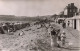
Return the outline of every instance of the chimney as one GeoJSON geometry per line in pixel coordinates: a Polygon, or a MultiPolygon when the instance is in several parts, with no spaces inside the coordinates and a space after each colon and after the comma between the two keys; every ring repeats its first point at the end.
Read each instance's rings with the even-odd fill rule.
{"type": "Polygon", "coordinates": [[[71,3],[71,6],[74,6],[74,3],[71,3]]]}
{"type": "Polygon", "coordinates": [[[80,8],[79,10],[79,16],[80,14],[80,8]]]}
{"type": "Polygon", "coordinates": [[[70,6],[70,4],[67,5],[70,6]]]}

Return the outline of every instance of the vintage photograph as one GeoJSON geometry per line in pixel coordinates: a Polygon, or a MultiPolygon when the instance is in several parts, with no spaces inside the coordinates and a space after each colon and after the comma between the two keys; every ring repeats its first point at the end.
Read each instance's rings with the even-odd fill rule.
{"type": "Polygon", "coordinates": [[[0,0],[0,51],[80,51],[80,0],[0,0]]]}

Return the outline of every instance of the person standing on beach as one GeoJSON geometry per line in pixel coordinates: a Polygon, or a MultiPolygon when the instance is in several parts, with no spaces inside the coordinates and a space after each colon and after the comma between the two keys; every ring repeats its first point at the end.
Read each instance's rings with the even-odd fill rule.
{"type": "Polygon", "coordinates": [[[61,33],[61,38],[62,46],[65,46],[66,37],[66,33],[63,31],[62,35],[61,33]]]}

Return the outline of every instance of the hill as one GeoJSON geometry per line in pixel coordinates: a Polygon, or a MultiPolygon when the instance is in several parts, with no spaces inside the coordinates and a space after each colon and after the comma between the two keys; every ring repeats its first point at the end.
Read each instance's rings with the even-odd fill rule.
{"type": "Polygon", "coordinates": [[[46,18],[50,18],[51,16],[52,15],[42,16],[31,17],[25,16],[21,16],[9,15],[0,15],[0,21],[35,21],[44,20],[46,18]]]}

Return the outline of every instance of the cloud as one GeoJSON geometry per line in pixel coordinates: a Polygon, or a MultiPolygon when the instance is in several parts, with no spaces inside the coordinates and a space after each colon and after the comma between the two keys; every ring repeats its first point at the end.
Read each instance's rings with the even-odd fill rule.
{"type": "Polygon", "coordinates": [[[32,16],[45,15],[49,15],[53,14],[58,13],[64,9],[65,7],[66,6],[68,5],[66,4],[73,3],[71,2],[76,3],[74,4],[80,8],[80,4],[79,6],[80,1],[78,0],[74,1],[76,0],[1,0],[3,1],[0,0],[0,14],[6,14],[6,15],[8,14],[12,15],[25,16],[32,16]]]}

